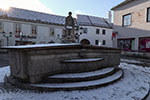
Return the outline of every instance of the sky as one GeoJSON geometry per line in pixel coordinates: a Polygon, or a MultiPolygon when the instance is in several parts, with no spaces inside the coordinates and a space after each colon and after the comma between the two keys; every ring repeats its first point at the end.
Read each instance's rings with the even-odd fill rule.
{"type": "Polygon", "coordinates": [[[103,17],[105,17],[106,19],[108,11],[114,6],[125,0],[0,0],[0,7],[3,8],[7,9],[9,6],[14,7],[27,9],[37,11],[53,14],[65,16],[67,16],[69,11],[71,11],[73,14],[74,17],[77,14],[83,14],[96,16],[103,17]]]}
{"type": "Polygon", "coordinates": [[[52,9],[53,12],[57,14],[67,16],[68,12],[71,11],[74,15],[77,14],[84,14],[97,16],[102,17],[107,17],[107,14],[110,9],[118,4],[123,1],[125,0],[40,0],[44,5],[52,9]]]}

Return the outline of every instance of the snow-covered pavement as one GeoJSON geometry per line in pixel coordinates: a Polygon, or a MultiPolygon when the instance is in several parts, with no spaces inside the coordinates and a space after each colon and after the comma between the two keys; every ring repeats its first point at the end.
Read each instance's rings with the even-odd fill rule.
{"type": "MultiPolygon", "coordinates": [[[[108,86],[96,89],[83,91],[79,91],[63,92],[64,91],[56,92],[49,92],[51,93],[46,92],[42,93],[38,93],[33,91],[27,91],[18,89],[17,91],[8,91],[4,89],[3,90],[1,86],[0,89],[0,100],[140,100],[145,96],[149,89],[150,81],[150,68],[146,67],[139,66],[132,64],[130,64],[123,62],[120,65],[120,66],[124,71],[124,77],[119,81],[118,82],[108,86]]],[[[9,67],[3,67],[5,68],[0,68],[0,82],[3,82],[3,77],[7,74],[9,73],[9,67]]]]}
{"type": "Polygon", "coordinates": [[[7,67],[0,68],[0,83],[4,82],[4,77],[5,75],[9,75],[10,74],[10,70],[8,65],[7,67]]]}

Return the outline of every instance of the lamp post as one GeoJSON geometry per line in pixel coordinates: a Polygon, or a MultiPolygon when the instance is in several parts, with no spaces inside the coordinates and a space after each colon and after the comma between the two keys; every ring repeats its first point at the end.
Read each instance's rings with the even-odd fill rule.
{"type": "Polygon", "coordinates": [[[23,45],[22,41],[23,37],[23,33],[21,32],[19,33],[20,39],[20,45],[23,45]]]}
{"type": "Polygon", "coordinates": [[[6,32],[3,31],[2,33],[4,38],[5,37],[7,41],[7,46],[9,46],[9,38],[12,37],[12,32],[9,32],[8,36],[7,34],[6,36],[6,32]]]}
{"type": "Polygon", "coordinates": [[[81,34],[77,33],[76,34],[78,42],[79,44],[80,40],[80,36],[82,35],[82,32],[79,33],[81,34]]]}
{"type": "Polygon", "coordinates": [[[80,40],[80,36],[82,35],[83,31],[83,27],[80,27],[78,31],[78,33],[76,33],[77,39],[79,44],[80,40]],[[80,32],[80,30],[81,30],[81,31],[80,32]]]}
{"type": "Polygon", "coordinates": [[[62,39],[60,35],[58,33],[57,38],[60,43],[61,43],[62,39]]]}

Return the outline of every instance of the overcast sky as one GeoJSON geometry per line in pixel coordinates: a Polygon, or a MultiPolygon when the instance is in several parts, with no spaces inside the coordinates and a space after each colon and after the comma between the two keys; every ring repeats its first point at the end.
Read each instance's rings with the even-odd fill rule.
{"type": "Polygon", "coordinates": [[[69,11],[73,11],[72,12],[75,17],[75,14],[84,14],[97,16],[102,17],[107,17],[107,12],[114,6],[125,0],[0,0],[0,7],[6,8],[4,7],[10,6],[19,8],[23,8],[37,11],[49,13],[58,15],[67,16],[69,11]]]}

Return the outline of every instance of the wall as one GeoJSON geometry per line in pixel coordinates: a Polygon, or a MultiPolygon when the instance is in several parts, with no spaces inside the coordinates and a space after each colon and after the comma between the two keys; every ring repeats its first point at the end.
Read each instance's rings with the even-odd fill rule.
{"type": "Polygon", "coordinates": [[[36,43],[39,43],[37,44],[42,43],[48,43],[50,38],[50,34],[49,29],[50,31],[49,27],[37,26],[37,38],[36,43]]]}
{"type": "MultiPolygon", "coordinates": [[[[14,26],[13,28],[13,23],[5,22],[3,24],[3,31],[5,31],[7,37],[8,35],[9,37],[9,33],[12,32],[13,32],[14,26]]],[[[15,37],[13,35],[11,39],[10,37],[10,41],[8,41],[9,43],[7,44],[12,45],[15,43],[15,42],[13,38],[15,37]]],[[[3,36],[3,41],[4,45],[7,45],[6,37],[5,39],[3,36]]]]}
{"type": "MultiPolygon", "coordinates": [[[[136,0],[132,2],[120,7],[115,9],[114,12],[114,31],[117,31],[118,33],[118,38],[135,38],[135,50],[138,50],[139,44],[138,45],[139,39],[139,37],[150,37],[150,30],[149,25],[150,27],[150,22],[146,22],[147,18],[147,8],[150,7],[150,1],[148,0],[136,0]],[[122,28],[122,23],[123,15],[129,14],[130,12],[132,15],[132,24],[131,26],[123,27],[122,28]]],[[[116,45],[118,43],[114,43],[116,47],[116,45]]]]}
{"type": "Polygon", "coordinates": [[[81,26],[79,27],[87,28],[87,33],[85,33],[81,32],[83,33],[80,37],[80,41],[83,39],[88,39],[90,41],[91,45],[95,45],[95,40],[99,40],[100,43],[98,44],[101,44],[103,40],[106,40],[106,45],[105,46],[103,45],[100,46],[108,47],[112,47],[112,33],[113,29],[104,28],[92,26],[81,26]],[[103,29],[106,30],[106,34],[104,35],[102,35],[102,31],[103,29]],[[100,33],[98,34],[96,34],[96,29],[100,29],[100,33]]]}
{"type": "MultiPolygon", "coordinates": [[[[51,25],[47,24],[33,23],[21,21],[8,20],[4,19],[0,19],[0,22],[3,22],[3,28],[4,30],[7,34],[7,36],[9,32],[12,32],[13,33],[12,37],[9,38],[9,45],[15,45],[15,41],[20,41],[20,38],[16,38],[15,35],[15,23],[17,23],[21,24],[21,31],[23,34],[24,35],[31,35],[29,36],[33,35],[31,33],[32,31],[31,26],[33,25],[37,26],[37,38],[24,38],[21,40],[26,41],[32,41],[38,44],[42,42],[45,43],[49,43],[52,39],[55,42],[60,42],[60,38],[59,41],[57,36],[59,33],[60,37],[63,31],[64,27],[65,26],[51,25]],[[55,32],[55,35],[54,36],[50,36],[50,29],[51,27],[54,28],[55,32]]],[[[2,46],[6,46],[7,44],[7,42],[6,37],[5,39],[1,33],[0,35],[0,39],[2,42],[2,46]]]]}

